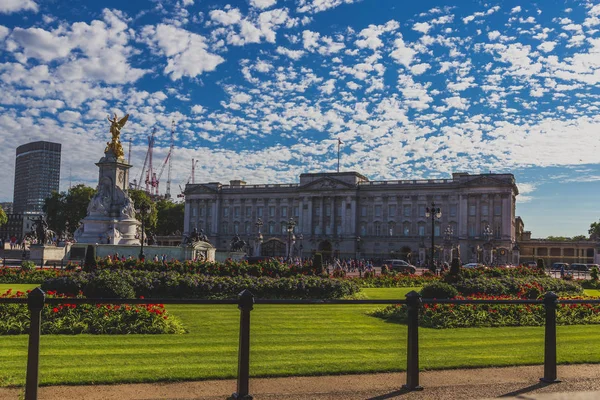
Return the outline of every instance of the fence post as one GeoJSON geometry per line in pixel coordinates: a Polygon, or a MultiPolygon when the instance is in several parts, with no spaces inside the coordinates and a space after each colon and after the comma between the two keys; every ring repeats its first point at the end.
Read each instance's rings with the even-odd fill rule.
{"type": "Polygon", "coordinates": [[[39,364],[39,356],[41,329],[41,313],[45,300],[45,293],[38,287],[29,293],[27,301],[29,311],[31,315],[29,337],[27,363],[27,369],[25,393],[25,400],[37,400],[39,364]]]}
{"type": "Polygon", "coordinates": [[[424,389],[419,385],[419,356],[418,333],[418,323],[419,309],[421,302],[421,295],[415,291],[411,291],[406,296],[407,303],[408,325],[407,352],[407,363],[406,384],[402,386],[403,389],[411,391],[422,390],[424,389]]]}
{"type": "Polygon", "coordinates": [[[556,310],[558,302],[558,296],[552,292],[547,292],[545,295],[543,300],[545,308],[545,338],[544,361],[544,377],[539,380],[546,383],[557,383],[561,381],[557,379],[557,376],[556,325],[556,310]]]}
{"type": "Polygon", "coordinates": [[[252,400],[253,398],[249,393],[249,369],[250,337],[250,312],[253,308],[254,300],[254,296],[247,288],[239,294],[239,300],[238,307],[240,310],[240,325],[239,342],[238,363],[237,392],[232,395],[232,399],[237,399],[252,400]]]}

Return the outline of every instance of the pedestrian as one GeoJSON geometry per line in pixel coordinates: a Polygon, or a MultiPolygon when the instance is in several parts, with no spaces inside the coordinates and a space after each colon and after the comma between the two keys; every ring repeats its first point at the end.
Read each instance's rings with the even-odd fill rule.
{"type": "Polygon", "coordinates": [[[561,265],[560,272],[561,279],[563,279],[565,275],[565,270],[564,265],[561,265]]]}

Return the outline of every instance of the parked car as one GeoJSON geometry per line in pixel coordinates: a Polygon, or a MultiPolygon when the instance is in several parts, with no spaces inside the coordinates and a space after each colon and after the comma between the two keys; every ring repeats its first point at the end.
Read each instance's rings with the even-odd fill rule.
{"type": "Polygon", "coordinates": [[[551,269],[552,270],[561,270],[561,268],[564,268],[566,270],[570,269],[569,268],[569,264],[565,263],[553,263],[551,269]]]}
{"type": "Polygon", "coordinates": [[[386,265],[392,270],[400,272],[407,272],[411,274],[415,274],[417,269],[416,268],[416,267],[403,260],[397,259],[390,259],[388,260],[384,260],[382,263],[386,265]]]}
{"type": "Polygon", "coordinates": [[[585,264],[579,263],[572,263],[569,268],[570,270],[575,271],[589,271],[589,267],[585,264]]]}
{"type": "Polygon", "coordinates": [[[536,268],[537,266],[537,262],[533,261],[528,261],[530,262],[525,262],[523,265],[526,267],[532,268],[536,268]]]}
{"type": "Polygon", "coordinates": [[[479,263],[468,263],[461,266],[464,268],[481,268],[486,267],[483,264],[479,263]]]}

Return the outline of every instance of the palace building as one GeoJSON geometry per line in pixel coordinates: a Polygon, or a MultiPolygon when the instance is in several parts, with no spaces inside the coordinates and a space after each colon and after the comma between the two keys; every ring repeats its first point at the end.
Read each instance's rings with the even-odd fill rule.
{"type": "Polygon", "coordinates": [[[459,257],[462,262],[490,261],[501,264],[518,262],[519,252],[516,244],[515,205],[518,190],[513,174],[482,174],[454,173],[450,179],[372,181],[358,172],[339,172],[335,173],[306,173],[301,175],[297,184],[248,184],[241,180],[231,180],[228,185],[217,182],[186,185],[184,234],[189,234],[195,229],[203,231],[219,251],[229,251],[231,241],[243,240],[247,245],[246,250],[249,254],[268,256],[309,256],[315,252],[321,252],[326,257],[386,259],[393,258],[407,259],[416,265],[429,263],[433,233],[434,259],[447,261],[453,257],[459,257]],[[428,210],[434,208],[433,216],[428,210]]]}

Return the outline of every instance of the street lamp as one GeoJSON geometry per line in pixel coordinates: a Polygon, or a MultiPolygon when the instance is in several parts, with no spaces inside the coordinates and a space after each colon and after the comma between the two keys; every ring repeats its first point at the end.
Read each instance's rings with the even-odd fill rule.
{"type": "Polygon", "coordinates": [[[493,233],[491,229],[489,224],[487,225],[486,225],[483,232],[483,236],[485,240],[484,247],[486,251],[485,250],[484,257],[484,262],[491,265],[493,258],[492,245],[491,241],[493,233]]]}
{"type": "Polygon", "coordinates": [[[291,218],[290,218],[287,224],[288,244],[288,248],[287,261],[289,262],[291,258],[292,250],[291,252],[292,247],[292,243],[295,239],[294,234],[294,229],[296,225],[295,221],[291,218]]]}
{"type": "Polygon", "coordinates": [[[358,258],[360,254],[360,248],[361,238],[362,237],[358,236],[356,238],[356,259],[358,262],[358,258]]]}
{"type": "Polygon", "coordinates": [[[138,212],[141,214],[142,223],[141,236],[141,249],[139,255],[139,260],[144,262],[145,258],[144,250],[145,232],[145,217],[148,211],[148,205],[144,203],[142,203],[138,212]]]}
{"type": "Polygon", "coordinates": [[[261,229],[263,225],[262,219],[258,218],[256,224],[255,222],[256,229],[257,227],[257,232],[254,255],[257,256],[261,256],[261,246],[263,237],[262,236],[261,229]]]}
{"type": "Polygon", "coordinates": [[[435,247],[434,249],[435,233],[434,229],[435,225],[435,219],[440,219],[442,214],[440,208],[436,206],[434,202],[432,202],[431,207],[427,207],[425,216],[428,218],[431,217],[431,224],[432,228],[431,233],[431,263],[430,270],[435,271],[434,259],[434,255],[435,247]]]}

